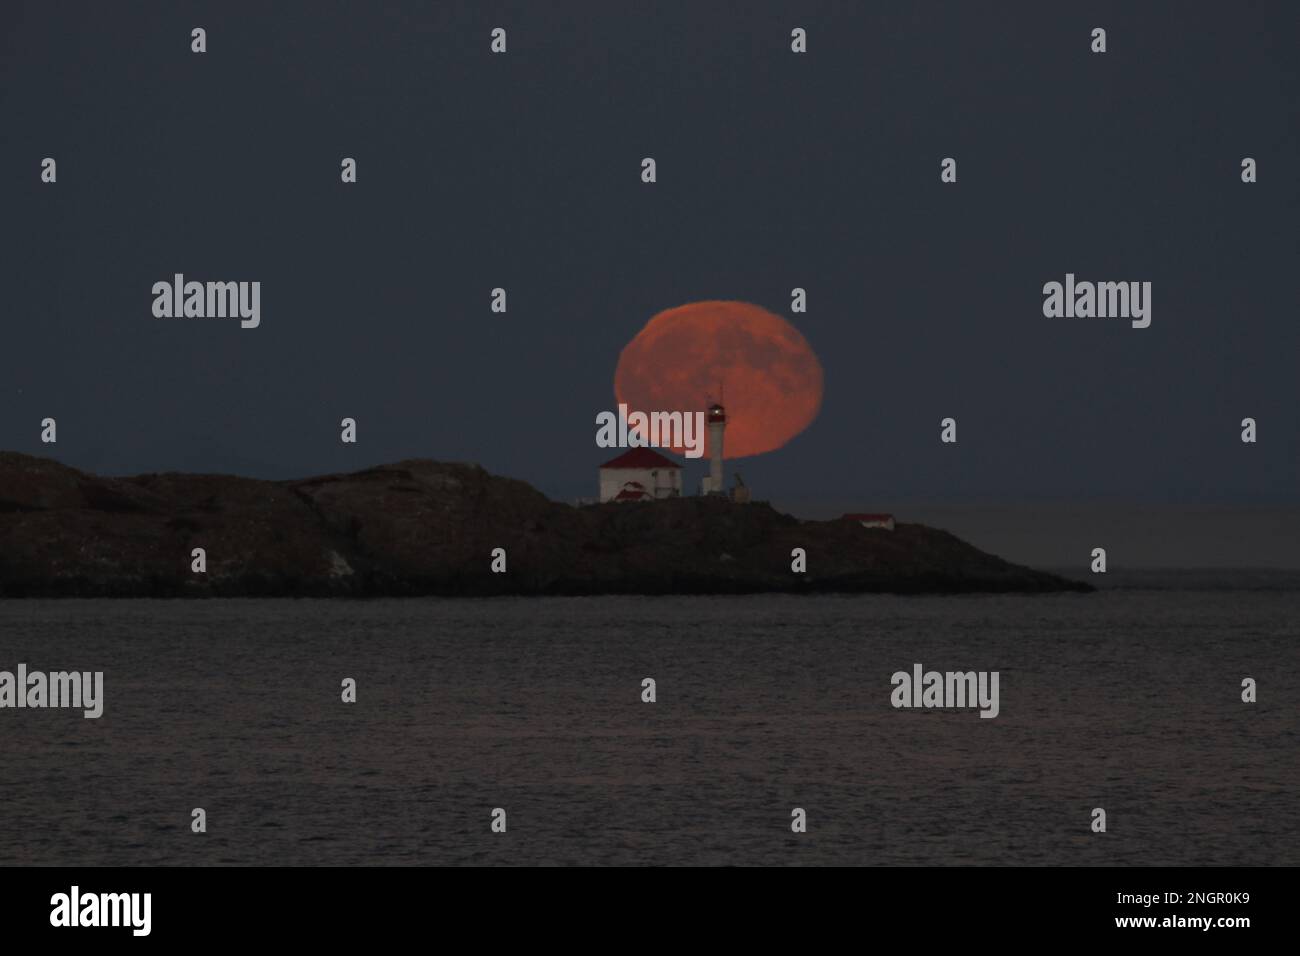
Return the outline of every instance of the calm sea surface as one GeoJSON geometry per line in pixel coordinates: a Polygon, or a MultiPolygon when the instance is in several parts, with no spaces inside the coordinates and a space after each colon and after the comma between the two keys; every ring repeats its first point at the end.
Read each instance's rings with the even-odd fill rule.
{"type": "Polygon", "coordinates": [[[0,710],[0,862],[8,864],[1300,864],[1300,593],[1293,591],[1112,591],[1089,595],[968,597],[741,597],[339,601],[0,601],[0,669],[103,670],[106,705],[99,721],[65,710],[0,710]],[[918,662],[933,670],[999,670],[1001,714],[990,721],[971,711],[892,709],[890,675],[918,662]],[[1106,808],[1108,833],[1090,833],[1092,808],[1106,808]],[[1245,676],[1258,680],[1258,704],[1240,702],[1245,676]],[[490,833],[492,808],[506,808],[508,832],[490,833]],[[789,831],[793,807],[807,810],[808,833],[789,831]],[[358,681],[358,703],[339,700],[344,677],[358,681]],[[207,834],[190,832],[194,807],[207,810],[207,834]],[[657,681],[657,703],[640,702],[644,677],[657,681]]]}

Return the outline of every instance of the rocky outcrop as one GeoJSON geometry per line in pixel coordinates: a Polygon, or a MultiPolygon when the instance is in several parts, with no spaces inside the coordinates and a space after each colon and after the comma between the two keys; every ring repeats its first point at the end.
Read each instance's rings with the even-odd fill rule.
{"type": "Polygon", "coordinates": [[[412,460],[347,474],[274,482],[219,475],[156,474],[114,479],[87,474],[50,460],[0,452],[0,594],[4,596],[309,596],[809,592],[934,592],[1091,590],[1085,585],[1004,562],[940,530],[903,523],[890,533],[845,521],[803,522],[760,503],[736,504],[724,499],[689,497],[656,502],[578,507],[552,502],[525,482],[490,475],[479,466],[412,460]],[[791,551],[798,546],[807,552],[807,573],[791,573],[791,551]],[[490,571],[494,548],[506,550],[507,573],[490,571]],[[206,551],[207,573],[190,570],[194,547],[206,551]]]}

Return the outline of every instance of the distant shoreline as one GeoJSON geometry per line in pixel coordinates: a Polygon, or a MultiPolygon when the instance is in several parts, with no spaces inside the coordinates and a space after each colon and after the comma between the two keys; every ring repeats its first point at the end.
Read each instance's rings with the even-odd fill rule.
{"type": "Polygon", "coordinates": [[[1300,590],[1300,570],[1268,568],[1209,568],[1192,567],[1188,568],[1161,568],[1109,569],[1106,573],[1094,575],[1078,569],[1048,568],[1044,569],[1068,579],[1082,580],[1086,578],[1099,590],[1176,590],[1287,591],[1300,590]]]}

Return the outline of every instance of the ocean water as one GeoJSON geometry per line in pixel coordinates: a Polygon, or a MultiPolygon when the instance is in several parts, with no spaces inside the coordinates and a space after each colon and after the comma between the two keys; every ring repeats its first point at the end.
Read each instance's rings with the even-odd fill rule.
{"type": "Polygon", "coordinates": [[[98,721],[68,710],[0,710],[0,862],[7,864],[1300,864],[1300,591],[1115,590],[1088,595],[925,597],[863,596],[331,601],[0,601],[0,669],[104,670],[106,709],[98,721]],[[998,670],[1001,714],[990,721],[971,711],[891,708],[891,674],[918,663],[935,670],[998,670]],[[1257,679],[1259,702],[1241,703],[1241,679],[1257,679]],[[1089,831],[1094,806],[1107,810],[1107,833],[1089,831]],[[793,807],[807,810],[808,832],[790,832],[793,807]],[[357,703],[339,700],[344,677],[357,680],[357,703]],[[507,833],[489,831],[494,807],[507,811],[507,833]],[[657,681],[657,703],[640,701],[644,677],[657,681]],[[207,833],[189,829],[194,807],[206,809],[207,833]]]}

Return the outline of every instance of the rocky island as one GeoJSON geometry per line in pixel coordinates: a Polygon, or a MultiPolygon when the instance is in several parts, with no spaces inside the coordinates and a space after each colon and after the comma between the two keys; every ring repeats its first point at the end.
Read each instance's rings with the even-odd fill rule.
{"type": "Polygon", "coordinates": [[[476,465],[410,460],[351,473],[281,481],[214,475],[164,473],[117,478],[91,475],[50,460],[16,453],[0,453],[0,597],[411,596],[559,595],[792,592],[871,592],[926,593],[1091,590],[1088,585],[1008,563],[935,528],[903,523],[892,531],[864,528],[852,521],[802,521],[761,503],[742,504],[718,497],[683,497],[643,503],[575,506],[552,501],[523,481],[492,475],[476,465]],[[807,572],[791,572],[793,548],[807,552],[807,572]],[[493,549],[505,549],[506,573],[492,572],[493,549]],[[203,548],[206,571],[193,571],[192,553],[203,548]]]}

